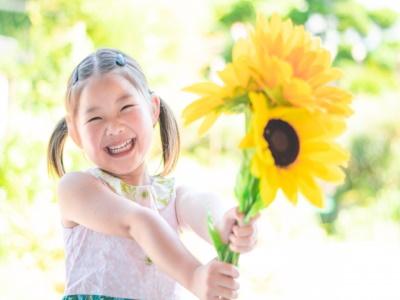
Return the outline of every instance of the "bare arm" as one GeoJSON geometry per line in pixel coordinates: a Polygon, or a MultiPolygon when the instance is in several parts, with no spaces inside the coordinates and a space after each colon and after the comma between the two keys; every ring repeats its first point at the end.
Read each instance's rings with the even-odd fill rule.
{"type": "Polygon", "coordinates": [[[157,266],[189,290],[193,289],[193,275],[200,264],[185,248],[174,231],[164,219],[152,210],[141,206],[114,193],[97,179],[86,173],[77,172],[66,174],[60,181],[58,192],[62,219],[83,225],[97,232],[135,239],[138,243],[151,258],[157,266]]]}
{"type": "Polygon", "coordinates": [[[177,195],[176,202],[176,209],[180,225],[184,227],[189,227],[207,242],[212,243],[212,242],[208,233],[207,220],[208,212],[210,212],[217,227],[221,231],[218,227],[225,213],[235,205],[224,201],[215,194],[206,192],[193,191],[190,187],[184,186],[178,186],[176,191],[177,195]]]}

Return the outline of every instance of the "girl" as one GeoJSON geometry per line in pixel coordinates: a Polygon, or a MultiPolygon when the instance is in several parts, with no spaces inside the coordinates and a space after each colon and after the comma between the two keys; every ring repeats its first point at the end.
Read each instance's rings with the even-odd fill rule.
{"type": "Polygon", "coordinates": [[[176,122],[167,104],[149,90],[145,76],[136,61],[119,51],[111,49],[101,49],[87,57],[75,68],[68,82],[65,105],[67,115],[57,125],[50,139],[48,151],[48,167],[61,178],[57,189],[64,235],[66,258],[66,286],[64,299],[178,299],[178,287],[177,282],[201,299],[233,299],[237,297],[239,271],[234,266],[214,260],[203,266],[184,248],[178,237],[177,230],[187,225],[209,242],[206,221],[207,210],[210,210],[225,241],[230,241],[232,250],[242,253],[251,250],[255,243],[255,219],[248,225],[243,225],[242,218],[234,208],[224,211],[216,197],[208,194],[195,192],[187,187],[175,187],[173,179],[164,177],[172,171],[177,161],[179,148],[179,136],[176,122]],[[65,174],[62,155],[64,143],[68,135],[74,142],[97,167],[84,171],[65,174]],[[145,160],[151,146],[153,129],[159,121],[163,153],[164,170],[160,175],[152,176],[147,171],[145,160]]]}

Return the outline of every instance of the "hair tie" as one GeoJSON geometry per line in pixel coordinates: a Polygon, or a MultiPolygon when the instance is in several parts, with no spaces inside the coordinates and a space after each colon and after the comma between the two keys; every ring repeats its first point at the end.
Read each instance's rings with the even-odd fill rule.
{"type": "Polygon", "coordinates": [[[78,81],[79,80],[78,73],[78,68],[77,68],[74,74],[73,84],[71,85],[75,85],[78,81]]]}
{"type": "Polygon", "coordinates": [[[116,57],[116,63],[117,65],[123,67],[121,66],[125,66],[126,62],[126,61],[123,55],[119,53],[118,53],[116,57]]]}

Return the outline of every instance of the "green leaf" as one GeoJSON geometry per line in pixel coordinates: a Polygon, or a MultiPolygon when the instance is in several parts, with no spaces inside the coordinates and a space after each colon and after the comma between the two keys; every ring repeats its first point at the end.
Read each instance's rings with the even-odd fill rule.
{"type": "Polygon", "coordinates": [[[224,256],[228,247],[228,245],[223,242],[219,232],[218,231],[215,227],[214,224],[212,217],[210,213],[208,213],[208,217],[207,221],[208,227],[208,231],[213,242],[214,248],[216,249],[218,256],[221,261],[224,261],[224,256]]]}

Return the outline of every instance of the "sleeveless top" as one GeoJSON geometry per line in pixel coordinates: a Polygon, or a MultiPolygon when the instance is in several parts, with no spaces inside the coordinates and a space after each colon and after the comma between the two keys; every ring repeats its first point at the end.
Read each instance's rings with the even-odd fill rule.
{"type": "MultiPolygon", "coordinates": [[[[63,227],[66,261],[66,285],[63,299],[129,299],[152,300],[160,299],[167,300],[179,299],[179,295],[183,288],[175,281],[156,267],[135,240],[96,232],[79,224],[71,228],[63,227]]],[[[125,197],[129,201],[134,201],[157,211],[175,231],[179,231],[178,223],[175,206],[175,190],[173,178],[151,177],[151,183],[147,185],[137,186],[130,185],[115,177],[99,169],[88,169],[89,173],[103,181],[116,193],[125,197]]]]}

